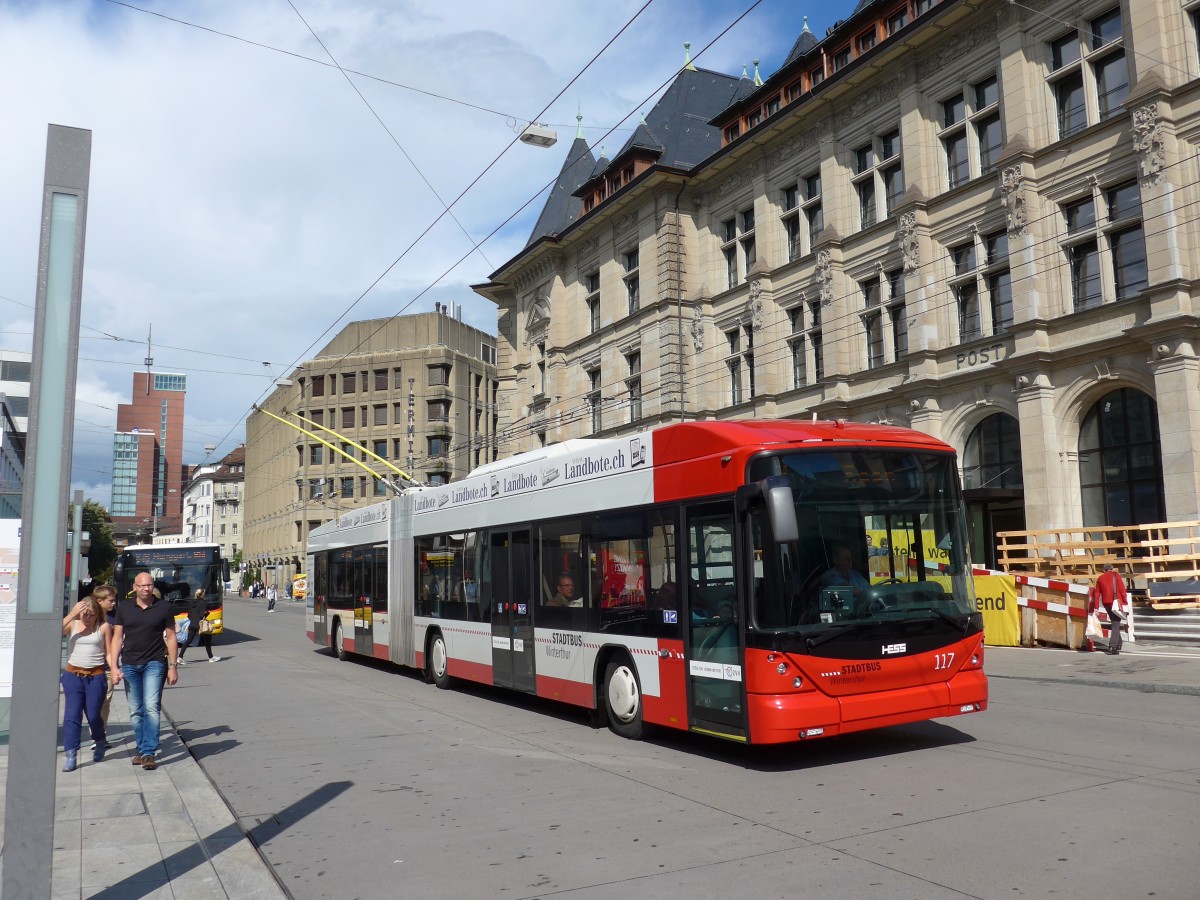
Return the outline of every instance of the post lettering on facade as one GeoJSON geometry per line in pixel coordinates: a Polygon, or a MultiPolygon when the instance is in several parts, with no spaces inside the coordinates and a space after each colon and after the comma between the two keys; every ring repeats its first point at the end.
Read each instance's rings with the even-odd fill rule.
{"type": "Polygon", "coordinates": [[[956,356],[956,370],[965,367],[973,367],[1000,361],[1003,357],[1004,344],[999,343],[985,347],[966,351],[960,351],[956,356]]]}

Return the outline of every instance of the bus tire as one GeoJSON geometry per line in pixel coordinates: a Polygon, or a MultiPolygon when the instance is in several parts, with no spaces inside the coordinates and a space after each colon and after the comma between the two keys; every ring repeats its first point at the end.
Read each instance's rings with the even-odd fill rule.
{"type": "Polygon", "coordinates": [[[340,621],[335,623],[331,645],[331,649],[336,658],[341,661],[346,661],[348,657],[342,638],[342,630],[340,621]]]}
{"type": "Polygon", "coordinates": [[[448,673],[448,653],[443,636],[438,632],[430,638],[426,655],[426,676],[428,681],[440,689],[445,690],[451,688],[451,679],[448,673]]]}
{"type": "Polygon", "coordinates": [[[612,659],[607,665],[604,682],[604,700],[609,728],[617,735],[633,740],[641,740],[644,730],[641,689],[633,663],[624,656],[612,659]]]}

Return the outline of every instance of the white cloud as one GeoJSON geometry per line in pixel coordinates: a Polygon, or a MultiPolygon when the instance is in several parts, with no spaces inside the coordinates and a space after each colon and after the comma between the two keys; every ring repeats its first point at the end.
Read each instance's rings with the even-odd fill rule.
{"type": "MultiPolygon", "coordinates": [[[[456,198],[642,3],[424,3],[389,0],[314,0],[297,5],[342,66],[509,113],[513,121],[354,75],[354,82],[403,148],[402,152],[338,71],[113,4],[75,0],[45,0],[0,6],[0,80],[7,86],[0,115],[0,296],[33,305],[47,122],[93,130],[83,323],[134,342],[82,341],[79,417],[109,428],[145,353],[146,331],[153,325],[156,368],[189,373],[187,460],[200,460],[205,443],[219,443],[222,454],[242,439],[241,418],[271,382],[260,361],[272,361],[275,373],[329,339],[318,337],[427,227],[442,208],[405,157],[406,152],[445,201],[456,198]],[[245,358],[242,362],[170,347],[245,358]]],[[[646,97],[681,64],[683,40],[691,40],[695,54],[738,13],[725,3],[658,0],[541,119],[557,124],[561,143],[547,153],[516,145],[454,210],[470,235],[478,241],[557,174],[581,107],[590,142],[600,142],[598,127],[636,116],[646,97]]],[[[495,309],[468,289],[522,247],[540,208],[539,200],[483,248],[488,261],[474,253],[414,306],[407,305],[471,247],[449,218],[439,223],[350,315],[362,319],[432,308],[434,300],[459,302],[470,324],[494,331],[495,309]]],[[[288,5],[212,0],[152,4],[147,6],[176,18],[311,57],[324,58],[322,49],[288,5]]],[[[702,66],[735,73],[756,56],[778,65],[800,30],[799,16],[787,0],[768,0],[699,61],[702,66]]],[[[95,426],[79,426],[76,444],[75,480],[95,486],[106,484],[110,447],[95,426]]],[[[4,331],[32,331],[31,310],[0,299],[4,331]]],[[[29,338],[0,333],[0,346],[28,348],[29,338]]],[[[854,0],[837,0],[828,16],[848,13],[854,0]]],[[[611,152],[629,135],[625,130],[604,140],[611,152]]]]}

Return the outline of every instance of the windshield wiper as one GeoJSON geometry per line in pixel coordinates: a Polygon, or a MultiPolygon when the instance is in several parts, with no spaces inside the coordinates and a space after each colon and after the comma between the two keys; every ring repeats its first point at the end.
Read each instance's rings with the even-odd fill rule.
{"type": "Polygon", "coordinates": [[[932,606],[923,606],[921,607],[900,607],[896,608],[895,612],[923,611],[933,613],[956,628],[963,628],[964,634],[969,626],[970,618],[970,614],[965,614],[965,621],[961,621],[943,610],[932,606]]]}
{"type": "Polygon", "coordinates": [[[877,621],[861,621],[848,623],[835,629],[831,629],[819,635],[810,637],[805,640],[805,647],[810,650],[832,639],[866,628],[872,628],[881,623],[877,621]]]}

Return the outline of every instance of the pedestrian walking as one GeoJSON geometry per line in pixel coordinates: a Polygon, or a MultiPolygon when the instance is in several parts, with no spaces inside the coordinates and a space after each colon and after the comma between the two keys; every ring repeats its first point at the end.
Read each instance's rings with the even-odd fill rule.
{"type": "MultiPolygon", "coordinates": [[[[99,604],[109,628],[105,657],[107,666],[111,649],[112,638],[115,627],[116,589],[110,585],[102,584],[95,587],[92,594],[99,604]]],[[[106,668],[106,691],[100,714],[106,730],[115,685],[106,668]]]]}
{"type": "Polygon", "coordinates": [[[1128,616],[1129,608],[1128,597],[1124,581],[1111,564],[1104,564],[1103,571],[1091,592],[1091,611],[1095,611],[1099,606],[1103,606],[1107,612],[1109,620],[1109,647],[1106,653],[1118,656],[1123,645],[1121,630],[1121,625],[1128,616]]]}
{"type": "Polygon", "coordinates": [[[212,648],[212,624],[207,618],[207,605],[203,589],[197,589],[190,603],[188,611],[188,620],[189,624],[185,643],[179,648],[177,660],[180,666],[185,665],[184,657],[186,650],[198,640],[205,650],[210,663],[221,661],[221,656],[214,656],[212,648]]]}
{"type": "Polygon", "coordinates": [[[164,678],[167,684],[174,685],[178,680],[177,657],[178,649],[174,619],[168,602],[155,596],[153,579],[148,572],[137,574],[134,583],[135,601],[120,604],[117,611],[117,621],[112,639],[114,650],[110,655],[111,672],[116,683],[124,680],[137,751],[131,762],[148,770],[157,769],[162,690],[164,678]],[[118,668],[116,651],[120,652],[120,664],[118,668]]]}
{"type": "Polygon", "coordinates": [[[93,758],[96,763],[102,760],[108,747],[104,722],[101,713],[107,682],[105,675],[111,630],[97,601],[90,595],[77,603],[63,620],[63,634],[68,635],[67,663],[60,680],[64,693],[63,743],[65,758],[61,771],[70,772],[76,770],[83,716],[86,716],[94,745],[93,758]]]}
{"type": "Polygon", "coordinates": [[[274,584],[273,584],[267,588],[268,612],[274,612],[277,599],[277,590],[274,584]]]}

